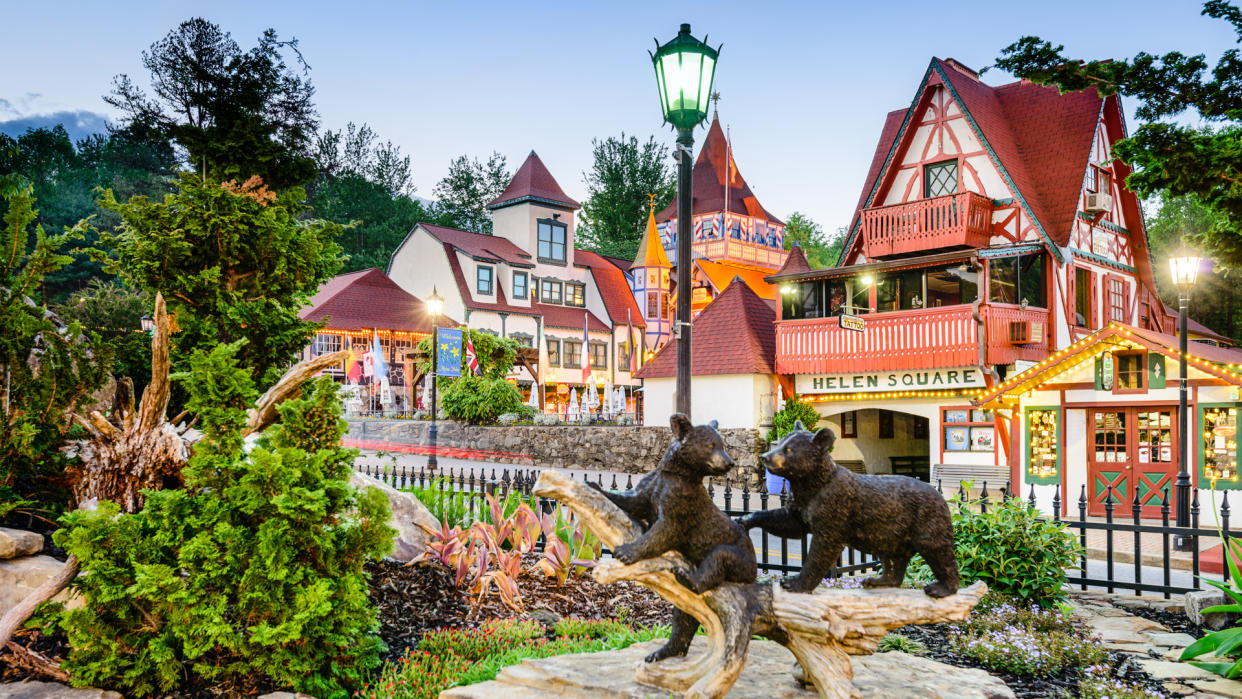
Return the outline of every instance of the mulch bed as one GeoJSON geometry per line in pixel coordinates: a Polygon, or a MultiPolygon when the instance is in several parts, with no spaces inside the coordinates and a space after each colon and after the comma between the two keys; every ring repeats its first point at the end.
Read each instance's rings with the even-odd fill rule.
{"type": "MultiPolygon", "coordinates": [[[[907,625],[891,632],[921,643],[926,647],[925,657],[957,667],[981,669],[1001,679],[1014,693],[1017,699],[1056,699],[1078,696],[1079,673],[1070,671],[1058,676],[1048,677],[1021,676],[987,669],[971,658],[957,655],[950,650],[949,624],[907,625]]],[[[1138,684],[1145,685],[1154,691],[1167,693],[1162,684],[1143,671],[1123,654],[1109,651],[1109,655],[1117,677],[1138,684]]]]}
{"type": "Polygon", "coordinates": [[[1213,631],[1196,624],[1183,612],[1175,612],[1163,609],[1133,606],[1115,603],[1113,604],[1131,614],[1162,624],[1174,632],[1185,633],[1200,639],[1213,631]]]}

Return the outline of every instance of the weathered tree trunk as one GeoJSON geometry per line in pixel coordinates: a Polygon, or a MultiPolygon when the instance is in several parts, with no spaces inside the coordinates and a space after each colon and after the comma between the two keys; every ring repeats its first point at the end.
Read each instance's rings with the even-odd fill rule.
{"type": "MultiPolygon", "coordinates": [[[[934,599],[919,590],[892,588],[848,590],[822,589],[810,594],[786,592],[780,585],[727,583],[700,596],[679,584],[671,571],[688,563],[676,552],[626,566],[615,560],[602,561],[594,570],[595,579],[603,584],[631,579],[650,588],[702,623],[708,642],[708,652],[693,657],[671,658],[655,663],[641,663],[636,669],[637,680],[669,691],[684,692],[686,697],[723,697],[735,683],[744,666],[750,637],[759,634],[787,646],[798,660],[808,681],[814,684],[821,698],[850,699],[860,696],[852,681],[853,671],[849,656],[874,653],[885,632],[909,624],[923,624],[963,620],[988,590],[981,582],[946,598],[934,599]]],[[[544,471],[536,482],[534,493],[566,505],[610,549],[637,538],[642,530],[601,492],[556,472],[544,471]]]]}

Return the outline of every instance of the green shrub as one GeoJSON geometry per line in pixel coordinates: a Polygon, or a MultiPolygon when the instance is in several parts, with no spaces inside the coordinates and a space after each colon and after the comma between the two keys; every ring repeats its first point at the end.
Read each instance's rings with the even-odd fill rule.
{"type": "Polygon", "coordinates": [[[893,633],[889,633],[880,639],[878,646],[878,652],[902,652],[914,655],[921,655],[927,653],[926,645],[900,634],[893,633]]]}
{"type": "Polygon", "coordinates": [[[769,443],[776,442],[794,429],[796,422],[801,421],[805,429],[813,431],[821,418],[818,412],[812,406],[794,399],[786,401],[782,409],[773,414],[773,425],[766,438],[769,443]]]}
{"type": "Polygon", "coordinates": [[[412,486],[405,489],[418,499],[439,522],[447,522],[450,527],[466,527],[472,522],[470,498],[475,496],[464,491],[455,490],[443,477],[435,477],[424,486],[412,486]]]}
{"type": "Polygon", "coordinates": [[[249,372],[235,367],[235,343],[192,357],[190,375],[177,377],[193,386],[190,408],[201,416],[204,434],[184,472],[185,489],[148,492],[145,508],[134,515],[119,514],[116,505],[103,502],[97,512],[71,512],[55,541],[80,559],[83,573],[75,582],[87,605],[64,614],[61,623],[72,649],[64,665],[76,684],[108,687],[135,696],[172,692],[185,685],[213,684],[249,690],[270,683],[323,698],[343,696],[379,663],[378,621],[368,599],[363,564],[389,552],[393,535],[385,496],[375,489],[356,490],[347,484],[356,451],[337,446],[346,426],[332,380],[308,381],[303,398],[280,405],[281,424],[270,428],[250,454],[244,453],[241,430],[256,393],[249,372]]]}
{"type": "MultiPolygon", "coordinates": [[[[992,503],[986,513],[981,513],[955,500],[951,503],[957,561],[963,585],[982,580],[992,590],[1027,603],[1049,606],[1064,597],[1063,586],[1066,580],[1066,569],[1076,565],[1080,551],[1078,543],[1063,523],[1041,518],[1041,514],[1017,497],[992,503]]],[[[918,578],[921,573],[919,567],[914,567],[912,578],[918,578]]]]}
{"type": "Polygon", "coordinates": [[[448,417],[478,423],[494,421],[499,415],[507,413],[519,413],[524,415],[532,411],[531,407],[525,405],[516,387],[502,378],[483,377],[465,372],[460,378],[440,378],[438,403],[448,417]]]}
{"type": "Polygon", "coordinates": [[[950,637],[950,645],[954,651],[975,659],[989,669],[1021,675],[1056,675],[1068,668],[1084,668],[1106,661],[1105,651],[1073,627],[1069,613],[1057,607],[1047,608],[990,591],[965,622],[953,627],[950,637]]]}

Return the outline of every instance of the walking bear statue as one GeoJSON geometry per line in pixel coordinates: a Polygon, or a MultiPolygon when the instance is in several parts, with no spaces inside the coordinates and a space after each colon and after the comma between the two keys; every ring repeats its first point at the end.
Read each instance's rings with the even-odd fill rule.
{"type": "MultiPolygon", "coordinates": [[[[673,571],[679,582],[700,595],[726,582],[747,584],[756,582],[757,566],[753,546],[745,529],[716,508],[703,484],[703,477],[725,475],[735,463],[726,452],[715,422],[695,427],[685,415],[678,413],[670,418],[674,439],[657,467],[643,477],[632,490],[621,493],[607,491],[592,483],[645,530],[638,539],[617,547],[613,556],[627,565],[672,551],[681,553],[694,568],[673,571]]],[[[669,657],[685,655],[700,624],[695,618],[675,608],[669,642],[645,658],[649,663],[669,657]]]]}
{"type": "Polygon", "coordinates": [[[845,545],[876,556],[882,563],[882,574],[863,581],[867,587],[900,587],[912,554],[921,554],[937,580],[923,589],[931,597],[945,597],[956,593],[959,583],[949,507],[940,493],[929,485],[911,477],[859,475],[837,465],[829,453],[836,437],[827,427],[811,434],[798,422],[793,430],[762,456],[768,472],[788,479],[792,496],[786,507],[746,515],[738,522],[748,529],[758,527],[771,534],[792,539],[812,534],[808,555],[799,574],[780,580],[784,588],[798,592],[811,592],[837,564],[845,545]]]}

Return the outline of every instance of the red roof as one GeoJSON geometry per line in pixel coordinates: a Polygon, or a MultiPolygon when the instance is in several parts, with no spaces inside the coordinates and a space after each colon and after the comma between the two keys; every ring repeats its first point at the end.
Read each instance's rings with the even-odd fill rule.
{"type": "Polygon", "coordinates": [[[985,140],[1020,199],[1052,242],[1061,247],[1067,245],[1077,211],[1078,198],[1103,100],[1094,89],[1061,95],[1056,87],[1040,86],[1025,80],[992,88],[952,63],[933,58],[926,81],[911,107],[888,114],[862,192],[854,221],[855,226],[862,209],[875,204],[885,164],[901,150],[901,140],[908,141],[914,133],[907,122],[918,108],[925,88],[944,83],[956,97],[985,140]]]}
{"type": "Polygon", "coordinates": [[[646,328],[645,323],[624,273],[614,262],[592,251],[580,250],[575,249],[575,265],[585,266],[591,271],[613,325],[624,325],[628,320],[636,327],[646,328]]]}
{"type": "Polygon", "coordinates": [[[801,274],[812,270],[799,244],[794,243],[789,252],[783,265],[774,275],[769,275],[774,277],[789,274],[801,274]]]}
{"type": "Polygon", "coordinates": [[[563,329],[576,329],[580,331],[584,324],[584,315],[587,319],[587,325],[590,331],[608,332],[610,328],[596,316],[585,308],[539,303],[533,303],[534,312],[543,316],[545,327],[563,329]]]}
{"type": "Polygon", "coordinates": [[[525,202],[532,201],[575,209],[580,208],[580,204],[567,196],[534,151],[532,151],[501,195],[487,205],[487,209],[495,209],[525,202]]]}
{"type": "Polygon", "coordinates": [[[503,262],[515,266],[530,268],[534,266],[530,255],[508,239],[491,235],[471,232],[449,227],[423,223],[418,223],[421,227],[438,240],[455,248],[477,260],[488,262],[503,262]]]}
{"type": "MultiPolygon", "coordinates": [[[[734,281],[692,322],[691,363],[692,375],[775,374],[775,327],[776,315],[771,305],[760,298],[745,284],[734,281]]],[[[634,375],[638,378],[663,378],[676,376],[676,341],[667,344],[634,375]]]]}
{"type": "MultiPolygon", "coordinates": [[[[740,173],[718,119],[714,117],[705,141],[696,160],[692,175],[692,213],[697,214],[724,211],[726,207],[726,165],[732,165],[728,169],[732,175],[727,188],[728,210],[732,213],[760,218],[778,224],[783,223],[766,210],[759,202],[740,173]]],[[[661,223],[677,216],[677,204],[674,200],[655,217],[661,223]]]]}
{"type": "MultiPolygon", "coordinates": [[[[379,269],[372,268],[337,276],[324,283],[299,315],[304,320],[315,322],[326,321],[326,328],[338,330],[354,330],[373,329],[431,333],[432,324],[423,302],[400,287],[379,269]]],[[[456,327],[457,323],[442,315],[437,323],[442,327],[456,327]]]]}

